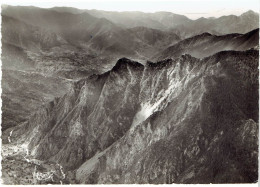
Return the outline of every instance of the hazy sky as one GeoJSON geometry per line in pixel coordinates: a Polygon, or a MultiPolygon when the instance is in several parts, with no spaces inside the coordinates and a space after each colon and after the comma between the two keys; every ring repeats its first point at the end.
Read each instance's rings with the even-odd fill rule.
{"type": "Polygon", "coordinates": [[[146,12],[167,11],[179,14],[185,15],[192,19],[196,19],[200,17],[219,17],[223,15],[231,15],[229,14],[239,15],[244,12],[248,10],[252,10],[259,13],[259,0],[160,0],[108,0],[69,0],[1,0],[1,4],[17,5],[26,6],[31,5],[46,8],[57,6],[61,6],[74,7],[82,9],[93,9],[113,11],[141,11],[146,12]]]}

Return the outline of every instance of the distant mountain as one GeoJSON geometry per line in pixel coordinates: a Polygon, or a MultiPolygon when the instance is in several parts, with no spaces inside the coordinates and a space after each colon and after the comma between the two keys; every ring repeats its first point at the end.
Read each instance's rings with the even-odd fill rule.
{"type": "Polygon", "coordinates": [[[178,35],[175,34],[175,33],[167,31],[163,31],[155,29],[151,29],[146,27],[134,27],[134,28],[127,29],[133,33],[133,35],[134,35],[143,42],[149,45],[159,48],[166,45],[166,46],[172,43],[175,43],[181,40],[178,35]]]}
{"type": "Polygon", "coordinates": [[[169,58],[177,58],[184,54],[189,54],[195,57],[200,58],[206,57],[218,52],[228,50],[244,51],[253,48],[259,48],[259,29],[257,29],[245,34],[231,34],[218,36],[207,33],[204,33],[187,39],[183,40],[159,53],[155,54],[153,60],[161,60],[169,58]]]}
{"type": "MultiPolygon", "coordinates": [[[[34,7],[13,7],[9,6],[3,10],[3,14],[12,15],[16,18],[20,16],[21,19],[29,20],[33,20],[32,24],[37,24],[37,22],[42,25],[50,24],[43,20],[47,20],[51,17],[56,17],[49,22],[54,22],[60,19],[66,19],[67,23],[74,21],[67,16],[72,13],[76,17],[81,17],[80,14],[84,17],[88,17],[91,15],[96,18],[104,18],[108,20],[121,27],[127,28],[140,27],[145,27],[163,30],[171,29],[175,29],[176,32],[181,32],[183,38],[196,35],[205,32],[209,32],[213,34],[245,33],[250,31],[259,27],[259,14],[250,10],[251,11],[246,12],[239,16],[230,15],[228,16],[223,16],[219,18],[200,18],[196,20],[192,20],[182,15],[180,15],[169,12],[144,13],[142,12],[117,12],[97,10],[83,10],[74,8],[66,7],[55,7],[47,10],[34,7]],[[39,17],[31,18],[31,16],[37,14],[41,16],[39,17]]],[[[92,17],[90,20],[95,21],[92,17]]],[[[80,20],[84,20],[83,18],[80,20]]]]}
{"type": "Polygon", "coordinates": [[[259,28],[259,14],[252,11],[249,11],[239,16],[231,15],[227,16],[223,16],[219,18],[212,19],[200,18],[191,22],[188,24],[179,25],[179,26],[174,29],[176,29],[176,33],[180,33],[183,38],[187,37],[192,36],[206,32],[213,34],[221,35],[226,34],[235,33],[239,33],[243,34],[255,29],[259,28]]]}
{"type": "MultiPolygon", "coordinates": [[[[82,49],[78,49],[79,46],[71,44],[67,39],[63,39],[62,32],[57,33],[47,27],[46,28],[29,24],[17,19],[2,15],[2,61],[4,69],[23,70],[43,71],[48,74],[57,73],[63,75],[58,72],[63,71],[66,78],[68,77],[66,71],[75,71],[72,73],[70,72],[71,76],[79,74],[80,76],[79,67],[81,72],[85,71],[86,68],[82,67],[91,65],[81,62],[89,59],[96,60],[95,56],[95,52],[91,51],[94,49],[86,49],[83,51],[82,49]]],[[[87,71],[93,71],[90,67],[87,71]]]]}
{"type": "MultiPolygon", "coordinates": [[[[146,60],[150,56],[158,51],[163,49],[181,40],[177,35],[172,32],[140,27],[129,29],[122,28],[104,18],[97,18],[92,16],[85,12],[77,14],[66,12],[61,12],[51,9],[42,9],[34,7],[15,7],[9,6],[2,11],[3,37],[3,42],[7,43],[9,48],[11,44],[22,50],[27,61],[32,61],[36,69],[46,69],[46,64],[48,64],[48,71],[55,71],[57,64],[59,64],[58,70],[62,69],[60,62],[51,64],[51,59],[54,63],[61,58],[66,58],[63,66],[66,67],[68,62],[70,66],[75,63],[71,61],[75,53],[84,53],[79,56],[94,56],[98,57],[100,61],[105,61],[107,65],[112,62],[111,60],[125,56],[133,58],[146,60]],[[71,54],[69,58],[67,54],[71,54]]],[[[92,60],[85,58],[81,64],[90,65],[92,60]]],[[[13,55],[11,64],[14,64],[20,57],[15,58],[15,55],[13,55]]],[[[7,48],[3,54],[4,59],[9,59],[6,57],[9,50],[7,48]]],[[[4,61],[6,67],[10,65],[4,61]]],[[[67,78],[68,73],[64,72],[67,78]]]]}
{"type": "Polygon", "coordinates": [[[186,24],[190,21],[187,17],[167,12],[146,13],[140,12],[112,12],[108,11],[92,10],[85,10],[85,12],[87,12],[92,15],[99,18],[103,17],[108,19],[115,23],[127,28],[138,27],[142,26],[145,27],[163,30],[182,24],[186,24]]]}
{"type": "Polygon", "coordinates": [[[5,15],[26,23],[32,25],[47,29],[59,35],[64,39],[72,44],[86,43],[90,40],[95,36],[108,31],[121,29],[109,21],[103,18],[101,19],[96,18],[88,14],[89,13],[75,14],[67,13],[33,7],[15,7],[9,6],[2,11],[2,15],[5,15]]]}
{"type": "MultiPolygon", "coordinates": [[[[180,40],[189,36],[193,36],[207,32],[214,34],[245,33],[258,28],[259,15],[251,11],[245,13],[240,16],[225,16],[215,19],[211,19],[201,18],[197,20],[191,20],[186,17],[168,12],[147,13],[137,12],[115,12],[92,10],[81,10],[73,8],[63,7],[57,7],[50,9],[44,9],[33,7],[18,7],[8,6],[2,10],[2,15],[7,19],[21,22],[31,26],[32,24],[32,29],[26,29],[28,33],[38,29],[41,34],[46,35],[46,43],[51,47],[59,40],[73,46],[83,48],[99,54],[103,53],[120,55],[132,57],[149,56],[149,54],[142,53],[143,49],[151,48],[161,49],[157,46],[166,47],[180,40]],[[146,32],[146,38],[140,38],[140,28],[143,28],[141,32],[146,32]],[[149,35],[149,40],[161,40],[156,45],[151,45],[153,41],[147,41],[149,35]],[[169,34],[169,41],[165,41],[169,34]],[[152,24],[158,23],[157,26],[152,24]],[[157,30],[151,29],[156,28],[157,30]]],[[[10,24],[11,21],[4,21],[10,24]]],[[[22,23],[17,23],[16,27],[22,23]]],[[[19,31],[23,28],[17,28],[19,31]]],[[[24,35],[23,31],[20,35],[24,35]]],[[[25,39],[29,38],[25,36],[25,39]]]]}
{"type": "Polygon", "coordinates": [[[212,34],[246,33],[250,31],[259,27],[259,14],[250,10],[246,12],[239,16],[231,15],[227,16],[223,16],[219,18],[200,18],[196,20],[192,20],[182,15],[175,14],[170,12],[158,12],[154,13],[132,12],[114,12],[98,10],[82,10],[73,8],[63,7],[57,7],[53,9],[60,12],[69,12],[77,14],[84,12],[86,12],[96,17],[105,18],[123,27],[129,28],[142,26],[152,28],[163,30],[171,29],[178,33],[182,38],[186,38],[192,36],[204,33],[205,32],[209,32],[212,34]]]}
{"type": "Polygon", "coordinates": [[[2,41],[11,45],[32,51],[38,52],[42,49],[46,49],[60,45],[64,44],[67,42],[64,40],[58,35],[47,27],[47,28],[40,27],[32,25],[8,16],[2,15],[2,41]]]}
{"type": "Polygon", "coordinates": [[[52,7],[54,8],[50,8],[50,10],[54,10],[58,12],[65,12],[75,14],[83,13],[84,11],[84,10],[71,7],[52,7]]]}
{"type": "Polygon", "coordinates": [[[166,60],[155,63],[149,62],[145,65],[125,58],[119,60],[111,70],[101,75],[94,75],[76,82],[67,94],[54,100],[33,114],[29,120],[18,127],[8,130],[7,134],[12,130],[12,141],[29,142],[29,154],[37,159],[60,164],[64,169],[65,174],[64,183],[69,183],[76,180],[76,183],[94,184],[99,183],[151,183],[156,184],[169,183],[249,183],[256,182],[258,178],[257,164],[258,160],[258,146],[257,142],[258,130],[258,98],[258,51],[251,50],[242,52],[234,51],[224,51],[200,60],[185,54],[179,58],[166,60]]]}
{"type": "Polygon", "coordinates": [[[66,12],[76,14],[80,14],[84,12],[86,12],[95,17],[100,18],[105,18],[113,22],[118,25],[126,28],[139,27],[147,27],[157,29],[163,29],[164,25],[158,21],[151,19],[147,13],[140,12],[136,11],[132,12],[119,12],[113,11],[93,10],[83,10],[74,8],[66,7],[55,7],[50,10],[54,10],[58,12],[66,12]]]}

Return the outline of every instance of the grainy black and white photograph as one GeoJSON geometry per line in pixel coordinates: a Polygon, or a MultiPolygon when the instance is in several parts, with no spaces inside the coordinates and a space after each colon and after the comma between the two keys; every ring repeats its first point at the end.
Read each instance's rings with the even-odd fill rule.
{"type": "Polygon", "coordinates": [[[22,185],[55,184],[59,185],[80,184],[248,184],[258,184],[259,110],[259,0],[161,0],[119,1],[115,0],[61,1],[18,1],[5,1],[1,5],[1,170],[1,183],[8,185],[22,185]]]}

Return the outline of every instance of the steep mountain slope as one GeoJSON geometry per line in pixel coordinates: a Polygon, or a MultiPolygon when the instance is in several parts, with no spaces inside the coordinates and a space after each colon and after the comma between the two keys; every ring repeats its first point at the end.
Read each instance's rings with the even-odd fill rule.
{"type": "MultiPolygon", "coordinates": [[[[26,122],[12,131],[12,139],[22,141],[28,146],[30,154],[37,159],[53,161],[61,164],[67,173],[75,173],[78,183],[206,183],[253,182],[257,181],[258,133],[258,68],[258,51],[252,50],[244,52],[225,51],[200,60],[187,55],[182,56],[175,60],[167,60],[154,63],[149,62],[144,66],[136,62],[126,59],[120,59],[111,71],[100,75],[95,75],[77,82],[65,96],[55,100],[39,110],[26,122]]],[[[65,181],[70,179],[68,175],[65,181]]]]}
{"type": "MultiPolygon", "coordinates": [[[[107,33],[111,33],[115,34],[122,30],[122,29],[111,22],[104,18],[97,18],[92,16],[85,12],[81,14],[75,14],[63,12],[58,12],[53,10],[45,9],[34,7],[18,7],[8,6],[2,11],[2,15],[18,20],[27,24],[35,26],[44,29],[48,28],[48,30],[56,34],[62,38],[66,41],[71,45],[83,48],[87,48],[93,43],[91,40],[98,38],[107,33]],[[86,43],[90,41],[90,44],[86,43]]],[[[106,43],[101,41],[102,42],[96,42],[91,47],[99,51],[104,48],[108,47],[106,43]]],[[[13,28],[11,24],[11,29],[13,28]]],[[[5,28],[6,26],[2,27],[5,28]]]]}
{"type": "MultiPolygon", "coordinates": [[[[133,27],[135,28],[128,29],[135,37],[139,39],[144,43],[152,47],[149,48],[150,52],[151,50],[151,49],[155,48],[153,52],[162,49],[168,46],[176,43],[181,40],[178,35],[177,35],[172,32],[163,31],[155,29],[151,29],[144,27],[133,27]]],[[[155,53],[151,53],[153,54],[155,53]]]]}
{"type": "Polygon", "coordinates": [[[257,48],[259,45],[259,29],[257,29],[244,34],[233,34],[218,36],[207,33],[205,33],[183,40],[159,53],[153,56],[153,60],[160,60],[168,58],[175,58],[180,56],[183,54],[189,54],[193,56],[198,58],[202,58],[224,50],[233,50],[242,51],[247,50],[253,48],[257,48]]]}
{"type": "Polygon", "coordinates": [[[3,42],[6,42],[13,45],[33,51],[38,51],[41,49],[53,47],[66,43],[62,38],[47,29],[43,29],[32,25],[31,24],[27,24],[16,19],[6,16],[2,15],[2,26],[3,24],[2,31],[2,38],[3,42]]]}
{"type": "MultiPolygon", "coordinates": [[[[53,11],[46,9],[42,9],[34,7],[15,7],[10,6],[2,11],[2,15],[12,18],[18,21],[31,25],[31,27],[35,27],[43,29],[47,29],[52,32],[59,36],[71,45],[79,46],[84,45],[95,36],[97,36],[106,32],[111,31],[109,32],[120,30],[120,28],[115,25],[104,18],[100,19],[94,17],[86,13],[80,14],[61,13],[53,11]]],[[[18,25],[20,24],[8,25],[11,21],[5,24],[3,28],[7,28],[12,27],[7,31],[13,30],[14,25],[18,25]]],[[[17,31],[21,31],[21,34],[25,34],[24,32],[28,31],[29,33],[30,29],[24,30],[18,28],[17,31]]],[[[48,44],[52,47],[55,47],[55,45],[51,45],[53,43],[48,44]]]]}
{"type": "MultiPolygon", "coordinates": [[[[76,15],[68,13],[61,13],[54,11],[49,10],[35,7],[18,7],[8,6],[7,8],[3,9],[2,14],[19,20],[32,25],[44,28],[47,28],[52,31],[60,35],[68,41],[73,43],[77,42],[82,39],[89,40],[91,39],[91,34],[95,34],[96,30],[95,25],[102,20],[94,17],[86,13],[76,15]]],[[[100,29],[102,30],[103,27],[109,28],[111,24],[108,20],[106,26],[104,22],[103,23],[104,25],[100,29]]]]}
{"type": "Polygon", "coordinates": [[[2,69],[2,81],[1,83],[2,93],[1,97],[2,101],[2,131],[4,131],[9,128],[19,125],[23,122],[28,120],[33,113],[47,103],[51,101],[56,97],[60,97],[65,94],[68,90],[71,84],[69,80],[62,79],[55,77],[49,77],[45,75],[35,72],[31,72],[14,70],[10,70],[2,69]]]}
{"type": "Polygon", "coordinates": [[[2,56],[1,54],[2,68],[5,69],[13,69],[28,70],[33,69],[35,65],[33,61],[29,58],[28,57],[26,51],[22,48],[18,46],[12,45],[13,44],[5,43],[2,39],[2,56]]]}
{"type": "Polygon", "coordinates": [[[65,45],[67,42],[58,35],[50,30],[31,25],[10,17],[2,15],[2,52],[1,56],[2,58],[3,68],[6,69],[32,70],[36,68],[37,63],[34,59],[30,58],[30,53],[36,53],[40,55],[42,50],[48,50],[51,48],[63,45],[65,45]]]}

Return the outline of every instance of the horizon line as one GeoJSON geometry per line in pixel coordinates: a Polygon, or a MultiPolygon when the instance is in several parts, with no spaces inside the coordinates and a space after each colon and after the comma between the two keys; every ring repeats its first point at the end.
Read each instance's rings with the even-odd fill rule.
{"type": "Polygon", "coordinates": [[[91,9],[74,7],[70,6],[57,6],[47,7],[43,7],[32,5],[15,5],[5,4],[1,4],[1,11],[9,6],[12,7],[32,7],[41,9],[45,9],[64,8],[70,8],[85,11],[83,10],[96,11],[112,12],[121,13],[133,13],[135,12],[147,14],[160,13],[164,12],[165,13],[169,13],[187,17],[189,19],[193,20],[197,20],[201,18],[213,18],[217,19],[222,17],[225,16],[240,16],[243,14],[251,11],[259,15],[259,13],[251,9],[248,9],[236,15],[231,13],[232,14],[225,14],[218,16],[205,16],[207,17],[201,16],[196,18],[192,18],[186,15],[202,15],[209,14],[211,13],[203,12],[193,12],[177,13],[170,11],[161,10],[155,11],[149,11],[131,10],[110,10],[106,10],[93,8],[91,9]]]}

